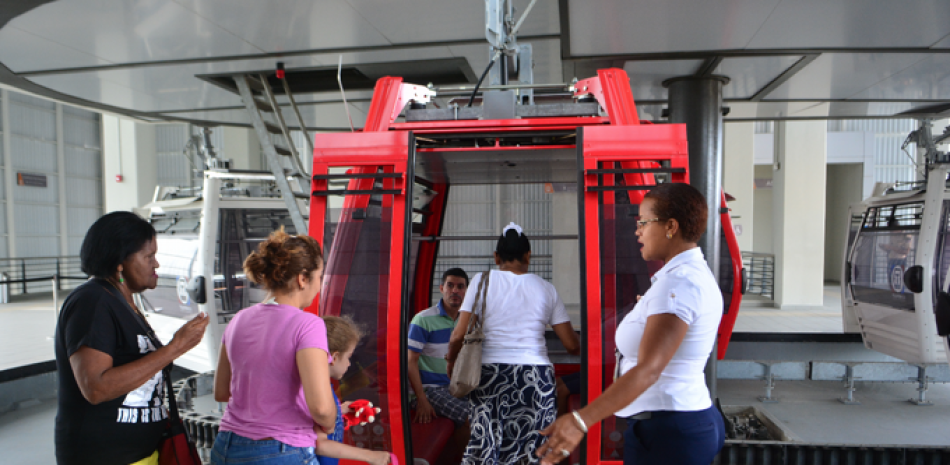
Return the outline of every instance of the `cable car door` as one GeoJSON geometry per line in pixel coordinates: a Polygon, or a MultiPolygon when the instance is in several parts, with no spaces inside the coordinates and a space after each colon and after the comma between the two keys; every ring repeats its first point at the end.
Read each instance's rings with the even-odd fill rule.
{"type": "MultiPolygon", "coordinates": [[[[651,275],[661,267],[660,263],[643,261],[635,234],[641,201],[645,192],[659,182],[688,182],[688,164],[686,130],[683,124],[662,125],[629,125],[585,127],[578,129],[577,138],[579,174],[578,185],[582,275],[581,315],[583,323],[582,373],[587,382],[581,400],[586,404],[598,397],[612,382],[616,363],[614,338],[617,326],[624,316],[636,303],[636,298],[649,288],[651,275]]],[[[624,420],[612,417],[590,427],[583,456],[586,464],[618,464],[622,461],[624,420]]]]}
{"type": "Polygon", "coordinates": [[[403,408],[406,332],[402,314],[407,305],[405,288],[407,245],[407,196],[411,194],[411,171],[410,134],[405,132],[363,132],[365,133],[316,134],[313,170],[313,194],[310,213],[309,232],[323,247],[326,260],[323,286],[317,309],[307,309],[323,316],[346,316],[356,322],[364,334],[352,356],[352,366],[341,381],[337,390],[341,400],[367,399],[383,410],[375,423],[351,428],[345,436],[345,442],[363,448],[392,451],[403,460],[408,456],[407,434],[403,408]],[[342,196],[342,200],[328,200],[331,196],[342,196]]]}

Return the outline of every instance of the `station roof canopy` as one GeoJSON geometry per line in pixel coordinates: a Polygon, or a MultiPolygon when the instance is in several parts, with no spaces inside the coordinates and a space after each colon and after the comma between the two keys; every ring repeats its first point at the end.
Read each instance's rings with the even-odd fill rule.
{"type": "MultiPolygon", "coordinates": [[[[230,73],[273,70],[280,60],[303,87],[294,92],[309,127],[329,129],[348,126],[336,79],[336,66],[342,54],[343,80],[355,124],[362,125],[376,77],[399,74],[415,84],[472,84],[489,62],[483,1],[398,0],[127,0],[5,0],[0,5],[0,83],[59,100],[150,120],[185,120],[199,123],[250,124],[237,94],[222,86],[218,76],[230,73]]],[[[538,0],[519,33],[519,42],[533,44],[535,83],[558,83],[594,76],[598,68],[617,67],[627,70],[642,119],[660,120],[668,95],[661,83],[668,78],[697,74],[718,74],[731,78],[722,94],[731,110],[726,120],[741,120],[945,116],[950,112],[950,1],[832,0],[538,0]]],[[[519,17],[529,0],[515,0],[519,17]]]]}

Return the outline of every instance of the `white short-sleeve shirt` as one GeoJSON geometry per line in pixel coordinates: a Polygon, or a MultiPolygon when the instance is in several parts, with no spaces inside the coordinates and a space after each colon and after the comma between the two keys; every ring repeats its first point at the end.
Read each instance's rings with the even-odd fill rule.
{"type": "Polygon", "coordinates": [[[615,340],[621,356],[620,373],[625,373],[637,365],[637,356],[647,320],[652,315],[667,313],[675,315],[690,326],[680,346],[656,383],[630,404],[617,412],[617,416],[626,417],[647,411],[696,411],[712,406],[703,371],[714,344],[723,310],[723,303],[721,291],[699,248],[694,248],[677,255],[654,275],[652,286],[621,322],[617,329],[615,340]]]}
{"type": "MultiPolygon", "coordinates": [[[[511,272],[493,270],[488,285],[483,330],[485,337],[482,355],[482,364],[495,363],[530,365],[551,365],[547,352],[545,337],[546,327],[570,321],[564,305],[553,285],[536,275],[527,273],[518,275],[511,272]]],[[[483,273],[473,276],[460,309],[463,312],[471,312],[483,273]]]]}

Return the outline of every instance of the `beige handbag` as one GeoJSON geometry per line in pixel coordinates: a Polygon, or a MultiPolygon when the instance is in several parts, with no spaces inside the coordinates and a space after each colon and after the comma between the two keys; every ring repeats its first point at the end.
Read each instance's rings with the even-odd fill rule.
{"type": "Polygon", "coordinates": [[[485,272],[477,290],[471,318],[464,339],[463,346],[454,365],[449,386],[450,393],[457,398],[463,398],[480,386],[481,377],[481,365],[482,347],[485,337],[482,330],[482,324],[484,319],[490,270],[485,272]],[[481,309],[481,319],[476,312],[481,309]]]}

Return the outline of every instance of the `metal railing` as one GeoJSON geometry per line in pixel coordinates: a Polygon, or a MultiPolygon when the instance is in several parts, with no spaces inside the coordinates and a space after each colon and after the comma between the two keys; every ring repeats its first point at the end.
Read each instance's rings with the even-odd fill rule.
{"type": "Polygon", "coordinates": [[[743,264],[747,273],[748,284],[746,294],[753,294],[760,295],[774,301],[775,259],[773,254],[751,252],[741,251],[743,264]]]}
{"type": "Polygon", "coordinates": [[[88,279],[87,275],[81,271],[80,258],[76,256],[56,257],[0,258],[0,303],[6,303],[10,296],[34,293],[44,293],[73,287],[88,279]]]}

